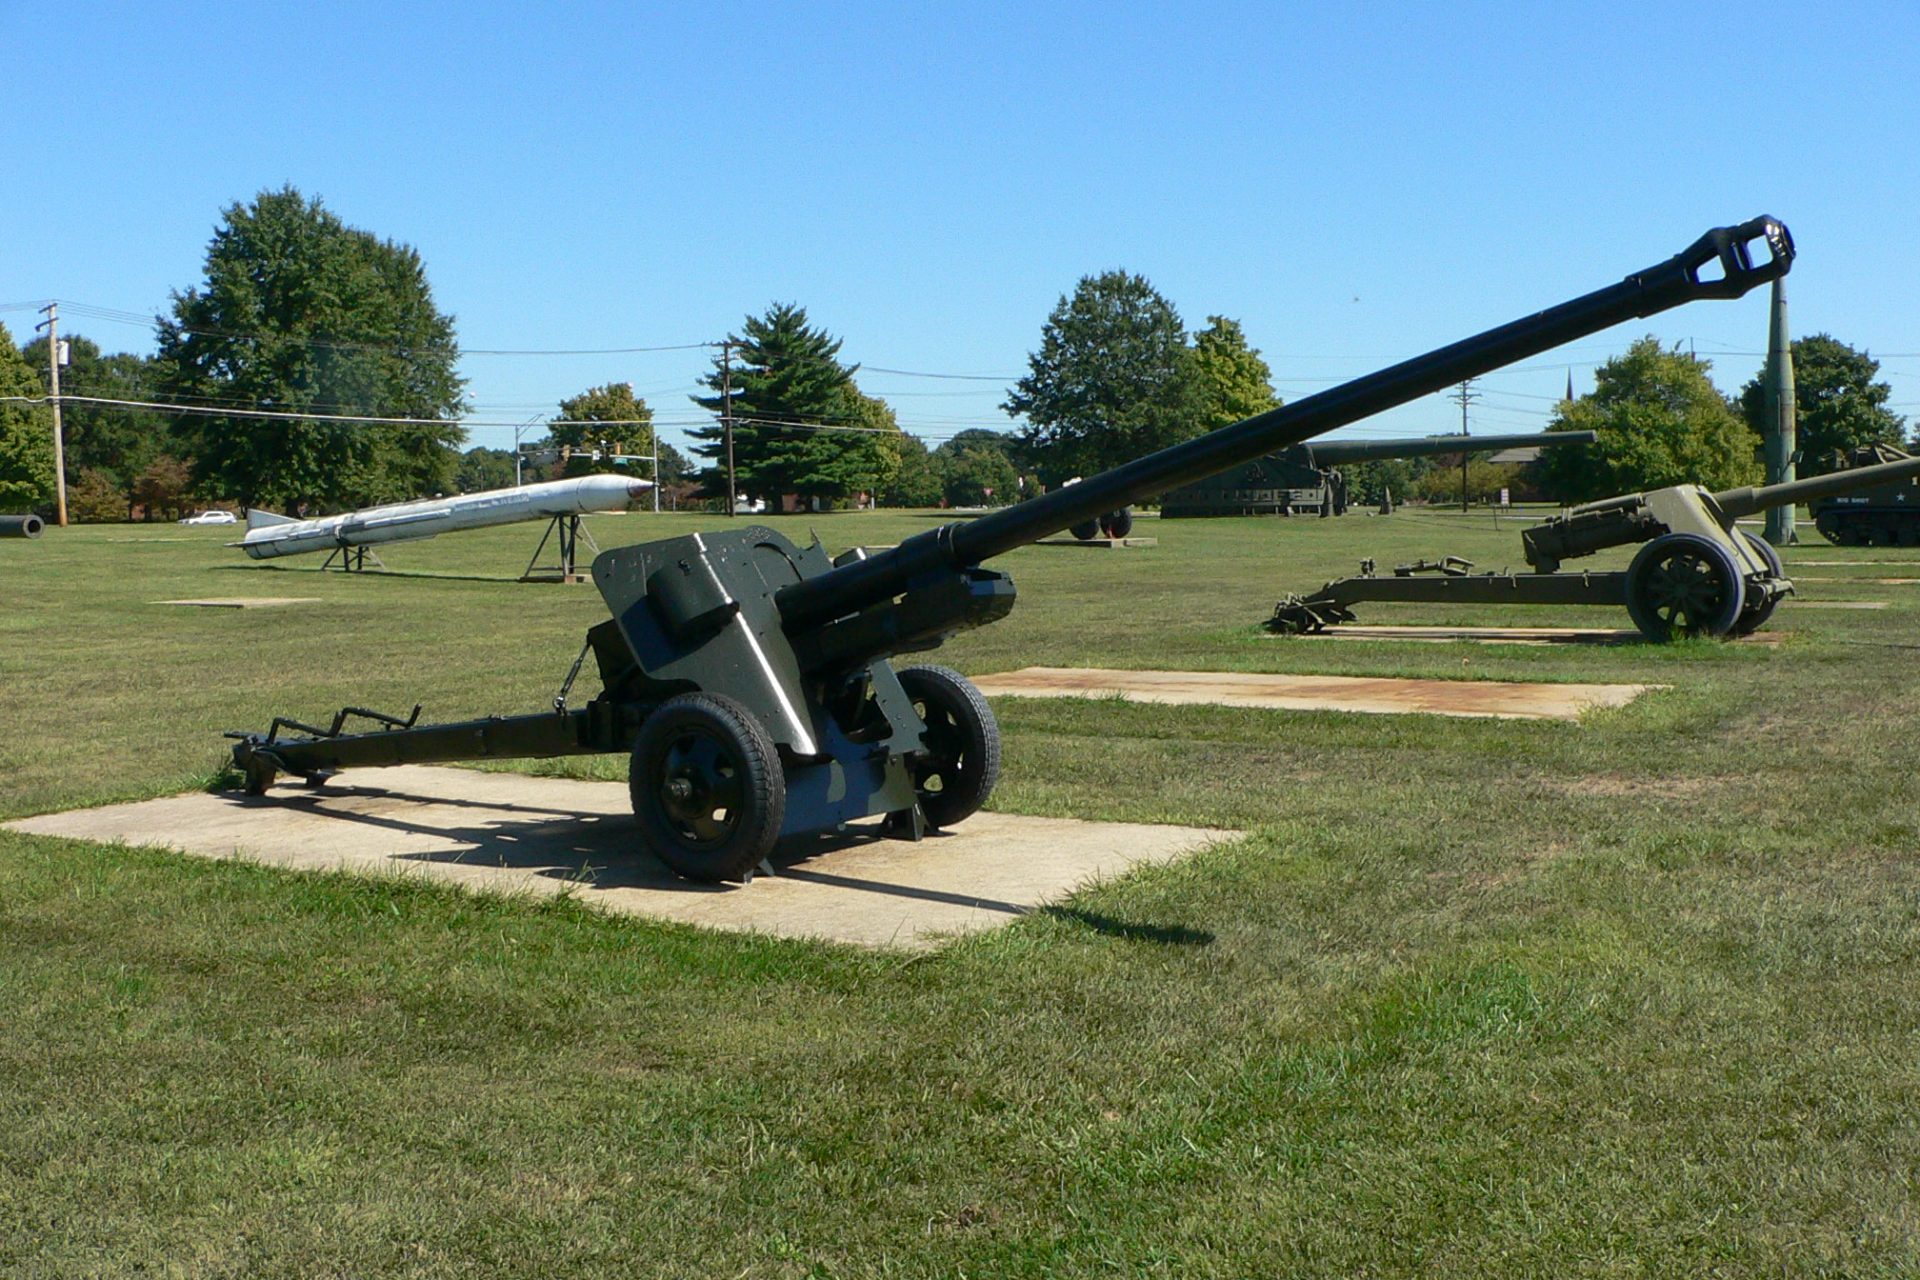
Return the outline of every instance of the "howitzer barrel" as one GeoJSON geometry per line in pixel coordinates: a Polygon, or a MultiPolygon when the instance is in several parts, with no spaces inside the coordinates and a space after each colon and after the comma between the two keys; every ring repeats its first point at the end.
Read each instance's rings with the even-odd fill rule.
{"type": "Polygon", "coordinates": [[[1599,437],[1594,431],[1575,431],[1481,436],[1462,435],[1364,441],[1329,441],[1306,446],[1313,466],[1324,467],[1377,459],[1397,459],[1450,454],[1473,453],[1539,446],[1595,443],[1599,437]]]}
{"type": "Polygon", "coordinates": [[[1730,228],[1715,228],[1677,255],[1605,288],[1142,458],[965,524],[950,524],[913,537],[890,550],[784,587],[775,597],[788,630],[823,623],[892,598],[928,574],[973,565],[1172,488],[1193,482],[1623,321],[1651,315],[1697,299],[1734,297],[1788,272],[1795,250],[1783,224],[1763,216],[1730,228]],[[1750,245],[1762,241],[1767,257],[1756,263],[1750,245]],[[1702,275],[1717,263],[1719,277],[1702,275]]]}
{"type": "Polygon", "coordinates": [[[1826,475],[1761,487],[1742,487],[1714,494],[1712,498],[1729,519],[1737,519],[1787,504],[1813,501],[1920,475],[1920,456],[1864,467],[1850,468],[1826,475]]]}

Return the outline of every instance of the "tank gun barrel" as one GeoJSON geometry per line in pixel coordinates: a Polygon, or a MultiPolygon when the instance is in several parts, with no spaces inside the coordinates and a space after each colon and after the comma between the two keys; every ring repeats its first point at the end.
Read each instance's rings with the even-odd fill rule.
{"type": "Polygon", "coordinates": [[[1863,467],[1851,468],[1820,476],[1761,487],[1746,486],[1714,494],[1712,498],[1729,519],[1737,519],[1791,503],[1809,502],[1920,475],[1920,456],[1863,467]]]}
{"type": "Polygon", "coordinates": [[[896,597],[918,581],[976,564],[1101,515],[1318,435],[1629,319],[1646,317],[1694,300],[1735,297],[1788,272],[1795,252],[1786,226],[1762,216],[1732,227],[1714,228],[1678,254],[1602,289],[1196,438],[965,524],[951,524],[911,537],[895,548],[782,587],[775,599],[788,632],[825,623],[896,597]]]}
{"type": "Polygon", "coordinates": [[[1475,453],[1527,447],[1595,443],[1599,437],[1594,431],[1561,431],[1531,434],[1437,436],[1380,440],[1330,441],[1305,445],[1311,465],[1321,468],[1377,459],[1396,459],[1462,453],[1475,453]]]}

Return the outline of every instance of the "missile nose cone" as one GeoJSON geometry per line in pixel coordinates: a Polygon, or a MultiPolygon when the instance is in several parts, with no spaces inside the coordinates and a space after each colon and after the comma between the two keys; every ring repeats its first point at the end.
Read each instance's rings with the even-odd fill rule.
{"type": "Polygon", "coordinates": [[[652,481],[636,480],[628,483],[627,488],[628,497],[630,502],[639,502],[653,487],[652,481]]]}

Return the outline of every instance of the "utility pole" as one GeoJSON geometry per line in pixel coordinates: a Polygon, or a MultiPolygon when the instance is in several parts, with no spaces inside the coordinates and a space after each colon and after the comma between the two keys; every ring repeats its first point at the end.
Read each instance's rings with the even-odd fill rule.
{"type": "Polygon", "coordinates": [[[52,410],[58,526],[66,527],[68,523],[64,468],[64,447],[59,369],[61,364],[61,346],[57,332],[57,302],[50,302],[40,310],[48,319],[34,327],[47,329],[49,346],[50,396],[52,410]]]}
{"type": "Polygon", "coordinates": [[[725,442],[727,478],[727,513],[730,518],[736,514],[737,500],[735,468],[733,422],[731,407],[731,354],[732,340],[729,336],[723,343],[722,420],[725,442]]]}
{"type": "MultiPolygon", "coordinates": [[[[1462,437],[1469,435],[1468,414],[1469,405],[1479,399],[1478,394],[1471,390],[1472,378],[1462,382],[1453,397],[1461,407],[1462,437]]],[[[1464,446],[1461,455],[1461,500],[1463,513],[1469,512],[1468,471],[1470,453],[1464,446]]]]}

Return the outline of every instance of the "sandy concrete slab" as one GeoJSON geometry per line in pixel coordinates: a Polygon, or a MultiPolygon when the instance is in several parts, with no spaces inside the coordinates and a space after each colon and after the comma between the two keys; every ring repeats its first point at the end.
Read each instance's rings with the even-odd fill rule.
{"type": "Polygon", "coordinates": [[[1844,567],[1867,566],[1904,566],[1912,568],[1920,568],[1920,561],[1912,559],[1853,559],[1849,560],[1803,559],[1794,558],[1786,562],[1785,567],[1790,577],[1798,567],[1844,567]]]}
{"type": "Polygon", "coordinates": [[[156,604],[216,608],[269,608],[321,602],[321,597],[237,597],[231,598],[178,599],[151,602],[156,604]]]}
{"type": "Polygon", "coordinates": [[[1152,547],[1157,546],[1157,537],[1130,537],[1123,538],[1099,537],[1084,540],[1070,537],[1041,539],[1032,544],[1036,546],[1057,547],[1074,547],[1111,550],[1152,547]]]}
{"type": "Polygon", "coordinates": [[[1797,583],[1850,583],[1864,585],[1911,585],[1920,584],[1920,578],[1904,577],[1865,577],[1845,575],[1796,575],[1791,575],[1793,581],[1797,583]]]}
{"type": "Polygon", "coordinates": [[[1807,600],[1796,598],[1789,605],[1790,610],[1815,609],[1852,610],[1881,610],[1888,607],[1887,601],[1807,600]]]}
{"type": "Polygon", "coordinates": [[[913,842],[878,839],[871,828],[783,845],[775,852],[776,873],[739,886],[696,885],[677,878],[638,845],[626,785],[421,766],[347,772],[318,790],[287,783],[256,799],[239,793],[199,793],[29,818],[4,825],[28,833],[163,847],[216,859],[241,858],[297,869],[414,873],[484,891],[571,894],[607,910],[728,930],[825,939],[874,947],[927,948],[948,936],[994,928],[1059,899],[1089,881],[1182,856],[1237,832],[980,813],[951,831],[913,842]]]}
{"type": "MultiPolygon", "coordinates": [[[[1592,645],[1612,645],[1644,642],[1642,634],[1636,628],[1495,627],[1419,625],[1366,625],[1344,624],[1323,631],[1297,636],[1276,636],[1272,638],[1291,641],[1303,639],[1402,641],[1432,643],[1510,644],[1536,646],[1559,644],[1592,645]]],[[[1733,639],[1733,643],[1778,646],[1781,637],[1763,632],[1733,639]]]]}
{"type": "Polygon", "coordinates": [[[1464,717],[1574,720],[1587,708],[1622,706],[1656,686],[1444,680],[1311,675],[1148,671],[1033,667],[978,678],[973,682],[988,695],[1024,697],[1103,697],[1117,694],[1131,701],[1173,704],[1203,704],[1291,710],[1331,710],[1372,713],[1420,713],[1464,717]]]}

